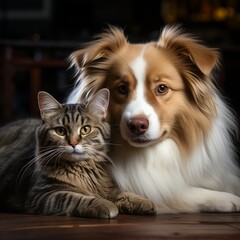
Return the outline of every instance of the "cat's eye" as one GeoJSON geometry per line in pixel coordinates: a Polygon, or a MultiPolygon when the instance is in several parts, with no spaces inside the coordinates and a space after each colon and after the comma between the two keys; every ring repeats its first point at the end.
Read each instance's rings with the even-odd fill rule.
{"type": "Polygon", "coordinates": [[[56,127],[55,130],[56,134],[58,134],[60,136],[65,136],[66,134],[67,133],[65,128],[63,127],[56,127]]]}
{"type": "Polygon", "coordinates": [[[86,125],[82,127],[80,131],[82,135],[86,135],[90,133],[91,131],[91,126],[90,125],[86,125]]]}

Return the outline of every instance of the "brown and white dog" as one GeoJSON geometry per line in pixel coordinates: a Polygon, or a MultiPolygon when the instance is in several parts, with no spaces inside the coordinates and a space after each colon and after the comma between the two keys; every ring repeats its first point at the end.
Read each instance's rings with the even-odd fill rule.
{"type": "Polygon", "coordinates": [[[76,67],[78,79],[75,87],[68,98],[68,102],[78,102],[90,98],[101,88],[109,88],[111,95],[109,109],[109,118],[112,128],[112,145],[110,154],[115,164],[112,168],[113,176],[122,190],[138,193],[155,201],[158,207],[158,213],[217,211],[225,212],[240,211],[240,178],[231,136],[236,127],[233,115],[214,85],[213,73],[215,68],[219,65],[219,54],[216,49],[209,48],[205,46],[190,35],[185,33],[177,26],[167,26],[163,29],[159,40],[142,44],[133,44],[128,42],[122,30],[115,27],[111,27],[81,49],[71,54],[71,64],[76,67]]]}

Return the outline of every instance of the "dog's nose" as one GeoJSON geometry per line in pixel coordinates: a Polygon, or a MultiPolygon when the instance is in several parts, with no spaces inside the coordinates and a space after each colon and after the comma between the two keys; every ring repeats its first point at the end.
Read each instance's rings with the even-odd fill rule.
{"type": "Polygon", "coordinates": [[[130,131],[135,134],[140,135],[145,133],[148,128],[149,124],[149,123],[148,119],[141,117],[135,117],[137,118],[133,118],[129,120],[127,124],[130,131]]]}

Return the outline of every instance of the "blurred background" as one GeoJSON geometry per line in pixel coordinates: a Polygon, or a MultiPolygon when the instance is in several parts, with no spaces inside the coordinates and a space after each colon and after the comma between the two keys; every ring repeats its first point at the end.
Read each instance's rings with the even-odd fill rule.
{"type": "Polygon", "coordinates": [[[188,31],[196,35],[205,42],[208,46],[220,49],[222,56],[222,67],[219,71],[217,80],[229,103],[239,116],[240,110],[240,104],[238,87],[240,79],[240,1],[235,0],[150,0],[143,2],[135,0],[15,0],[0,0],[0,125],[16,119],[33,116],[38,116],[37,93],[40,89],[47,91],[60,101],[64,101],[74,84],[74,77],[73,70],[69,66],[67,59],[71,52],[79,48],[81,43],[91,40],[95,34],[100,33],[108,24],[115,25],[123,28],[130,42],[143,42],[151,40],[157,40],[161,29],[165,24],[180,23],[188,31]]]}

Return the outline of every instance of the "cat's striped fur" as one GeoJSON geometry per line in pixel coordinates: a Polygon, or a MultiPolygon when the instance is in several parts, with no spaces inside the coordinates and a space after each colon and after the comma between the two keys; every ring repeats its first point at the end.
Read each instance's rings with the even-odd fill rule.
{"type": "Polygon", "coordinates": [[[5,143],[1,138],[0,159],[0,176],[1,180],[0,189],[1,200],[0,201],[0,209],[10,211],[17,211],[36,214],[47,214],[89,217],[111,218],[117,215],[118,211],[131,214],[155,214],[155,205],[149,200],[141,197],[132,193],[121,193],[112,180],[108,168],[110,161],[109,157],[107,156],[108,144],[110,140],[110,126],[105,120],[109,97],[109,93],[107,89],[101,89],[87,105],[73,104],[60,104],[50,94],[43,92],[39,92],[39,106],[41,114],[42,123],[37,120],[27,120],[10,125],[0,130],[0,137],[2,137],[1,131],[7,131],[20,133],[16,136],[16,143],[25,145],[22,149],[16,145],[17,152],[14,152],[12,143],[8,141],[8,134],[6,134],[5,143]],[[23,149],[27,146],[25,141],[29,141],[27,149],[31,149],[33,144],[36,145],[35,154],[35,158],[29,158],[30,152],[23,149]],[[34,141],[33,134],[36,129],[36,142],[34,141]],[[29,137],[25,132],[30,133],[29,137]],[[5,154],[3,149],[7,149],[5,154]]]}

